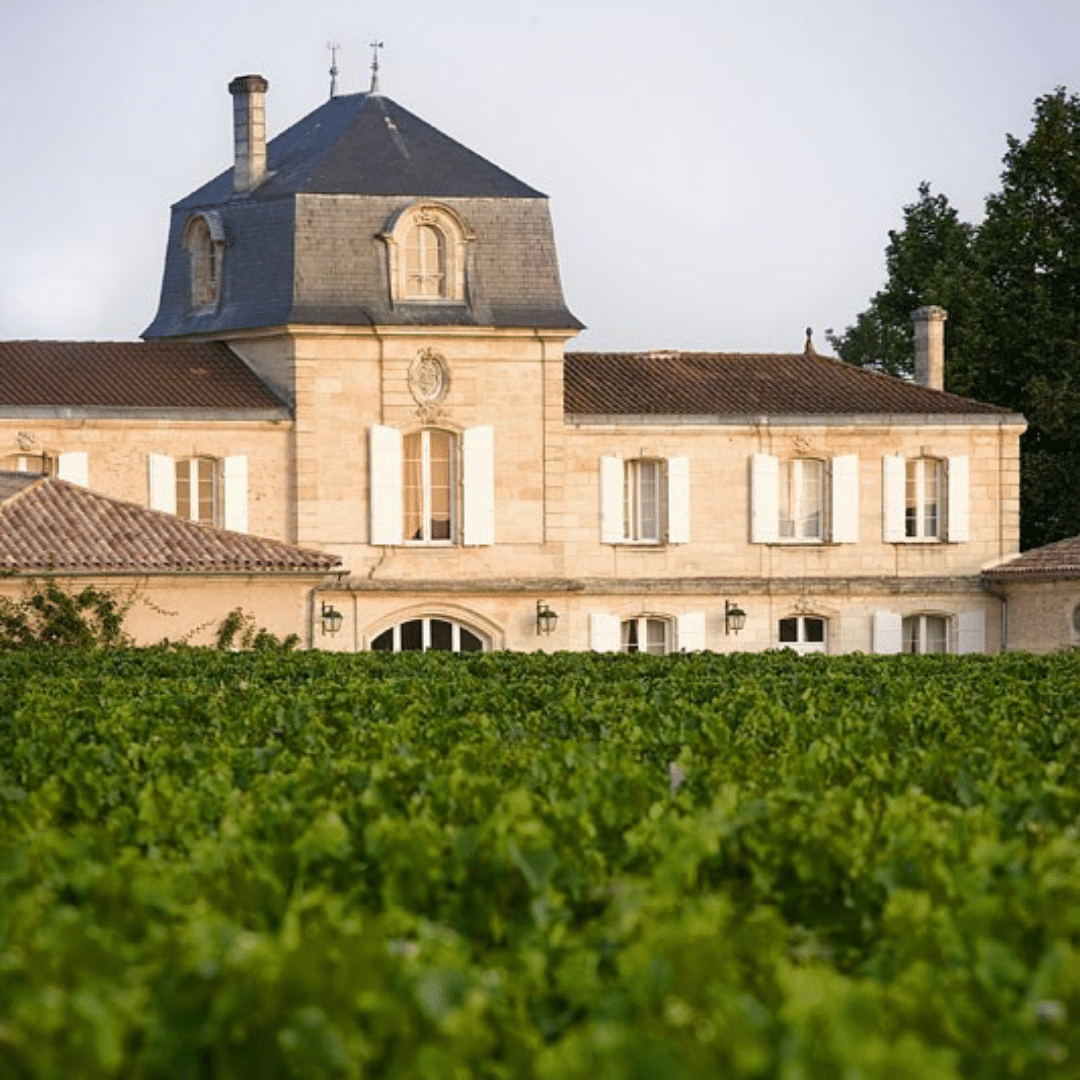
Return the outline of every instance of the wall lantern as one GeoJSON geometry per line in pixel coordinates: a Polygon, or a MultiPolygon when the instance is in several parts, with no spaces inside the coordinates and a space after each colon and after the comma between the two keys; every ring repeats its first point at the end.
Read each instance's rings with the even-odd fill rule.
{"type": "Polygon", "coordinates": [[[558,614],[548,606],[544,601],[538,600],[536,607],[536,631],[538,635],[542,634],[549,635],[555,630],[558,618],[558,614]]]}
{"type": "Polygon", "coordinates": [[[725,599],[725,634],[729,634],[733,633],[736,635],[744,628],[746,620],[746,614],[744,610],[735,603],[725,599]]]}
{"type": "Polygon", "coordinates": [[[340,631],[343,623],[343,616],[338,610],[324,601],[322,603],[321,610],[322,634],[334,635],[340,631]]]}

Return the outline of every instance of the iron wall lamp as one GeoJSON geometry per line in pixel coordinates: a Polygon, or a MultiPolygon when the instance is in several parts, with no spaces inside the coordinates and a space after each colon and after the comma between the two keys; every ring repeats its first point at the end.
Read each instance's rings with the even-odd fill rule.
{"type": "Polygon", "coordinates": [[[343,616],[338,610],[324,601],[321,607],[322,634],[334,635],[340,631],[343,623],[343,616]]]}
{"type": "Polygon", "coordinates": [[[544,601],[538,600],[536,607],[536,631],[538,635],[542,634],[547,635],[552,633],[556,627],[558,616],[544,601]]]}
{"type": "Polygon", "coordinates": [[[745,625],[746,619],[746,613],[737,603],[733,603],[729,600],[725,600],[725,635],[733,633],[736,635],[742,630],[745,625]]]}

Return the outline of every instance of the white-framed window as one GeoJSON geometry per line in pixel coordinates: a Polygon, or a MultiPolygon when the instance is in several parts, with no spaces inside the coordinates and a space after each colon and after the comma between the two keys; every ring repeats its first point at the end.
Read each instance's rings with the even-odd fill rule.
{"type": "Polygon", "coordinates": [[[0,459],[0,470],[18,472],[43,476],[52,476],[84,487],[88,486],[88,453],[84,451],[72,451],[56,454],[43,452],[37,454],[19,453],[8,455],[0,459]]]}
{"type": "Polygon", "coordinates": [[[750,518],[751,542],[771,544],[804,543],[856,543],[859,538],[859,460],[857,455],[842,455],[827,459],[803,457],[783,459],[771,454],[755,453],[750,458],[751,513],[750,518]]]}
{"type": "Polygon", "coordinates": [[[248,472],[246,455],[237,455],[221,458],[198,454],[178,459],[166,454],[152,453],[149,457],[149,505],[151,509],[171,513],[188,520],[240,532],[248,532],[248,472]]]}
{"type": "Polygon", "coordinates": [[[600,530],[602,543],[655,545],[685,543],[690,540],[689,501],[689,461],[687,457],[657,458],[644,457],[625,459],[614,455],[600,458],[600,530]]]}
{"type": "Polygon", "coordinates": [[[51,460],[47,454],[32,454],[21,453],[8,455],[0,460],[0,470],[10,472],[17,472],[27,474],[46,476],[51,474],[52,470],[51,460]]]}
{"type": "Polygon", "coordinates": [[[934,614],[914,614],[902,618],[902,652],[914,654],[942,654],[950,651],[950,619],[946,616],[934,614]]]}
{"type": "Polygon", "coordinates": [[[779,466],[779,535],[780,541],[822,541],[825,536],[825,462],[819,459],[799,458],[780,461],[779,466]]]}
{"type": "Polygon", "coordinates": [[[600,652],[645,652],[656,653],[700,651],[706,649],[706,614],[699,611],[670,616],[657,613],[626,617],[605,613],[589,613],[589,649],[600,652]]]}
{"type": "Polygon", "coordinates": [[[883,457],[883,540],[888,543],[904,543],[965,542],[968,538],[969,500],[969,458],[965,455],[942,457],[923,453],[917,456],[887,455],[883,457]]]}
{"type": "Polygon", "coordinates": [[[224,250],[224,232],[219,215],[215,212],[201,212],[191,216],[185,224],[182,243],[189,256],[189,303],[192,308],[200,311],[210,309],[217,305],[220,297],[224,250]]]}
{"type": "Polygon", "coordinates": [[[631,653],[643,652],[662,655],[671,651],[672,628],[669,619],[652,616],[642,616],[621,621],[621,651],[631,653]]]}
{"type": "Polygon", "coordinates": [[[396,213],[380,237],[387,245],[388,271],[392,302],[409,304],[440,303],[462,304],[466,301],[467,244],[475,237],[456,212],[449,207],[436,203],[420,203],[396,213]]]}
{"type": "Polygon", "coordinates": [[[495,535],[494,433],[492,426],[478,426],[459,433],[431,427],[409,432],[383,425],[373,425],[369,438],[370,544],[381,545],[444,546],[454,544],[473,546],[494,544],[495,535]]]}
{"type": "Polygon", "coordinates": [[[396,624],[382,631],[371,640],[370,649],[374,651],[430,651],[469,652],[487,651],[491,644],[485,635],[454,619],[436,615],[412,618],[396,624]]]}
{"type": "Polygon", "coordinates": [[[778,623],[778,642],[781,647],[792,649],[800,654],[819,653],[827,653],[827,620],[821,616],[811,615],[797,615],[781,618],[778,623]]]}

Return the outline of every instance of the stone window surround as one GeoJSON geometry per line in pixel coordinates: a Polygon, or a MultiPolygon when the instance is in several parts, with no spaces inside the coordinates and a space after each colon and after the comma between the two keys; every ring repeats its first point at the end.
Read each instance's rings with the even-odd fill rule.
{"type": "Polygon", "coordinates": [[[467,245],[475,239],[474,234],[455,211],[442,204],[424,201],[396,212],[379,238],[386,243],[391,305],[467,304],[467,245]],[[439,296],[416,296],[409,287],[406,251],[410,234],[417,226],[426,226],[436,229],[442,238],[445,263],[442,289],[439,296]]]}
{"type": "Polygon", "coordinates": [[[215,211],[199,211],[190,215],[184,225],[182,236],[182,246],[188,253],[188,303],[194,313],[201,314],[215,311],[220,301],[225,247],[225,233],[220,214],[215,211]]]}

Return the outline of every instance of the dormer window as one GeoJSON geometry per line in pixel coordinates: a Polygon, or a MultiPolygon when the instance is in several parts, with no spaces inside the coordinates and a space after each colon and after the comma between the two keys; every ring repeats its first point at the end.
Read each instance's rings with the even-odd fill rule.
{"type": "Polygon", "coordinates": [[[388,265],[391,299],[394,304],[464,304],[466,296],[466,245],[474,237],[458,216],[450,208],[437,204],[420,204],[397,213],[381,237],[387,245],[388,265]]]}
{"type": "Polygon", "coordinates": [[[183,245],[189,256],[189,303],[195,311],[207,311],[217,306],[220,296],[221,278],[224,247],[224,232],[218,215],[212,212],[195,214],[188,221],[184,228],[183,245]]]}

